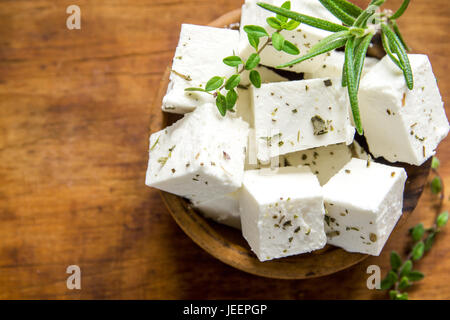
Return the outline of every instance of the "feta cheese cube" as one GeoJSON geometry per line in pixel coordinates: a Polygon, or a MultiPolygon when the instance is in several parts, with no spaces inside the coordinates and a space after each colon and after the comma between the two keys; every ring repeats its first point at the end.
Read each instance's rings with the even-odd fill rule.
{"type": "MultiPolygon", "coordinates": [[[[239,88],[238,86],[237,91],[238,95],[238,99],[235,107],[236,115],[241,118],[248,123],[250,127],[253,127],[253,114],[252,109],[251,90],[248,88],[239,88]]],[[[261,76],[262,83],[266,83],[286,81],[289,80],[281,76],[272,70],[263,66],[259,66],[255,68],[260,74],[261,76]]],[[[250,84],[248,71],[243,71],[241,79],[241,83],[243,86],[247,86],[250,84]]]]}
{"type": "Polygon", "coordinates": [[[265,169],[246,171],[244,175],[243,185],[239,197],[242,229],[243,235],[260,261],[264,261],[273,259],[312,251],[324,247],[326,240],[324,229],[324,212],[322,191],[317,179],[307,167],[284,167],[277,170],[265,169]]]}
{"type": "MultiPolygon", "coordinates": [[[[247,35],[243,29],[244,25],[256,25],[264,27],[269,34],[271,34],[276,31],[268,25],[266,21],[268,17],[275,16],[275,14],[258,6],[255,2],[246,2],[242,8],[240,30],[239,53],[242,58],[247,59],[255,50],[249,43],[247,35]]],[[[305,55],[313,45],[332,33],[322,30],[303,24],[302,24],[295,30],[290,31],[284,30],[281,33],[285,39],[297,45],[300,51],[300,55],[305,55]]],[[[316,0],[297,0],[291,2],[291,10],[340,24],[339,20],[335,17],[316,0]]],[[[261,64],[268,66],[275,67],[281,64],[294,60],[297,56],[291,55],[284,52],[275,50],[270,43],[260,54],[261,60],[261,64]]],[[[323,65],[325,57],[323,54],[285,69],[295,72],[312,72],[323,65]]],[[[263,1],[280,7],[286,0],[270,0],[263,1]]],[[[266,38],[260,39],[260,48],[265,44],[266,38]]]]}
{"type": "Polygon", "coordinates": [[[239,38],[239,32],[235,30],[187,24],[182,24],[179,41],[172,64],[172,70],[166,95],[163,99],[162,108],[163,111],[175,113],[186,113],[205,103],[214,103],[214,97],[208,94],[201,92],[186,92],[184,88],[193,87],[204,87],[209,79],[216,75],[228,77],[235,73],[235,69],[224,64],[222,60],[226,57],[234,54],[237,50],[239,38]]]}
{"type": "Polygon", "coordinates": [[[345,165],[351,160],[352,156],[351,149],[343,143],[309,149],[285,155],[288,165],[293,166],[298,166],[300,165],[309,166],[311,170],[318,178],[320,185],[323,185],[345,165]]]}
{"type": "Polygon", "coordinates": [[[409,57],[414,77],[414,90],[409,90],[406,86],[402,72],[388,57],[384,57],[361,81],[359,93],[361,119],[366,139],[371,153],[376,157],[381,156],[387,160],[393,162],[400,161],[415,165],[420,165],[433,155],[438,145],[448,134],[449,126],[436,80],[433,74],[431,65],[426,55],[416,54],[410,54],[409,57]]]}
{"type": "Polygon", "coordinates": [[[325,229],[329,244],[341,247],[350,252],[358,252],[373,255],[379,255],[384,245],[402,213],[404,187],[407,176],[403,168],[389,166],[354,158],[324,185],[323,189],[326,212],[325,221],[325,229]]]}
{"type": "Polygon", "coordinates": [[[241,225],[239,207],[239,201],[238,191],[227,194],[221,197],[196,204],[195,207],[197,209],[206,217],[216,221],[216,222],[230,226],[237,229],[241,229],[241,225]]]}
{"type": "Polygon", "coordinates": [[[151,135],[148,167],[146,178],[146,185],[153,187],[188,198],[195,203],[214,199],[237,190],[241,185],[243,177],[246,145],[247,145],[248,125],[242,119],[229,117],[222,117],[219,113],[216,106],[211,104],[205,104],[165,129],[151,135]]]}
{"type": "Polygon", "coordinates": [[[279,155],[312,148],[322,146],[344,142],[349,145],[353,140],[354,129],[351,125],[346,97],[342,93],[340,81],[333,79],[314,79],[264,84],[259,89],[253,88],[254,125],[256,133],[257,158],[263,162],[267,162],[270,158],[279,155]]]}
{"type": "MultiPolygon", "coordinates": [[[[322,65],[311,73],[304,73],[304,79],[327,78],[337,78],[341,79],[343,67],[345,59],[345,54],[341,51],[330,51],[332,52],[325,53],[324,56],[325,57],[322,65]]],[[[375,58],[369,57],[365,57],[364,67],[362,72],[362,76],[368,73],[371,69],[379,60],[375,58]]],[[[346,91],[348,89],[344,88],[342,89],[346,91]]]]}

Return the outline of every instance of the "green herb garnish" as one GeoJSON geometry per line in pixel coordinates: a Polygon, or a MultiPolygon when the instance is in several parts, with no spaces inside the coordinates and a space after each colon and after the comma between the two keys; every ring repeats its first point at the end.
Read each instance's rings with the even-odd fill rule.
{"type": "MultiPolygon", "coordinates": [[[[185,91],[195,91],[207,93],[213,95],[216,100],[216,105],[221,115],[225,116],[227,111],[232,111],[237,102],[238,96],[235,90],[236,87],[240,86],[241,79],[241,75],[245,70],[249,71],[249,79],[251,84],[256,88],[260,88],[262,81],[260,73],[255,68],[259,65],[260,59],[260,54],[268,45],[272,45],[277,51],[282,51],[292,55],[298,55],[300,52],[296,45],[284,39],[280,32],[284,30],[295,30],[301,23],[277,14],[276,16],[267,18],[267,23],[276,30],[270,35],[263,27],[254,25],[247,25],[242,28],[246,32],[249,43],[256,51],[250,55],[246,61],[237,55],[230,56],[223,59],[223,63],[231,67],[236,68],[236,73],[227,79],[225,77],[215,76],[208,81],[205,88],[197,87],[190,87],[185,89],[185,91]],[[260,47],[261,39],[266,40],[260,47]]],[[[291,6],[290,0],[282,4],[281,8],[289,10],[291,6]]]]}
{"type": "Polygon", "coordinates": [[[341,25],[292,11],[288,8],[274,6],[266,3],[258,3],[259,6],[276,14],[323,30],[334,32],[333,34],[323,39],[309,50],[308,54],[277,67],[285,68],[341,47],[345,47],[345,59],[343,70],[342,85],[347,87],[349,97],[356,128],[359,134],[363,133],[362,123],[360,118],[357,95],[366,53],[373,37],[379,29],[384,49],[393,62],[402,70],[408,89],[413,90],[413,75],[407,54],[408,48],[399,30],[396,20],[403,15],[408,6],[410,0],[404,0],[401,6],[394,14],[390,15],[388,11],[379,12],[379,7],[387,0],[372,0],[365,10],[345,0],[318,0],[325,8],[342,21],[343,25],[341,25]]]}
{"type": "Polygon", "coordinates": [[[413,262],[420,260],[431,248],[437,235],[446,224],[448,220],[448,211],[442,211],[442,207],[444,198],[444,191],[441,178],[438,173],[439,161],[435,156],[432,160],[432,171],[435,176],[432,181],[439,181],[440,188],[438,189],[431,183],[431,192],[439,196],[439,205],[437,211],[437,216],[433,224],[430,228],[425,228],[421,222],[408,230],[412,240],[412,246],[404,262],[396,251],[391,251],[390,259],[391,269],[381,283],[381,290],[389,290],[389,295],[392,300],[408,300],[408,293],[406,291],[413,283],[423,279],[425,275],[419,271],[413,269],[413,262]]]}

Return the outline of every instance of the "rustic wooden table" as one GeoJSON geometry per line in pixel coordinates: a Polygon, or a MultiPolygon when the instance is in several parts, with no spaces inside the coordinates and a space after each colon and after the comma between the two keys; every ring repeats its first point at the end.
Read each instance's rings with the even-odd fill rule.
{"type": "MultiPolygon", "coordinates": [[[[387,270],[390,250],[402,251],[408,243],[407,228],[420,221],[429,223],[433,220],[435,200],[427,190],[407,224],[389,240],[381,256],[371,258],[348,270],[327,277],[303,281],[285,281],[265,279],[243,273],[219,262],[197,247],[176,225],[164,207],[157,191],[144,186],[150,117],[149,108],[160,78],[174,51],[181,22],[205,24],[227,11],[238,8],[243,0],[210,0],[182,1],[159,0],[75,1],[81,8],[81,30],[67,30],[66,25],[66,9],[73,1],[30,0],[16,1],[2,0],[0,6],[0,298],[63,299],[123,298],[152,299],[206,298],[329,299],[360,299],[385,298],[384,294],[366,289],[366,267],[374,263],[387,270]],[[81,266],[82,290],[67,290],[66,285],[66,267],[73,264],[81,266]]],[[[450,75],[447,58],[450,47],[447,37],[450,26],[450,6],[447,0],[414,0],[400,24],[411,47],[430,56],[444,101],[450,103],[450,75]]],[[[447,252],[450,248],[450,232],[445,230],[430,253],[417,266],[427,277],[410,292],[411,298],[450,299],[450,258],[447,252]]],[[[439,146],[443,178],[450,186],[450,139],[439,146]]],[[[387,5],[397,9],[401,0],[389,0],[387,5]]]]}

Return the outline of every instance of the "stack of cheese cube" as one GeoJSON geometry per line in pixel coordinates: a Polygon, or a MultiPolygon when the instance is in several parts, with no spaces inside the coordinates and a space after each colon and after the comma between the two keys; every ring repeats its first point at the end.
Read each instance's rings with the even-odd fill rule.
{"type": "MultiPolygon", "coordinates": [[[[449,127],[437,85],[428,58],[423,55],[410,55],[415,82],[414,90],[407,90],[402,73],[386,57],[380,61],[367,58],[359,93],[362,123],[371,155],[356,142],[346,90],[341,87],[342,52],[333,52],[296,65],[288,71],[304,74],[304,80],[290,81],[270,68],[291,60],[292,56],[276,51],[269,45],[261,54],[261,65],[257,67],[262,76],[263,83],[260,88],[240,86],[235,111],[223,116],[219,114],[212,95],[183,90],[188,87],[204,87],[210,78],[217,75],[229,77],[236,71],[221,62],[226,57],[237,53],[244,59],[255,51],[249,45],[243,26],[250,24],[263,26],[270,31],[265,19],[271,14],[249,0],[242,7],[241,31],[235,30],[183,24],[173,62],[169,85],[162,104],[163,111],[184,114],[183,118],[166,128],[151,135],[146,185],[187,198],[199,212],[218,222],[239,229],[260,261],[304,253],[323,248],[327,243],[341,247],[347,251],[378,255],[402,213],[404,185],[407,177],[404,168],[376,163],[372,156],[419,165],[431,157],[440,141],[447,135],[449,127]]],[[[301,54],[330,33],[300,24],[299,30],[285,31],[283,35],[298,46],[301,54]]],[[[333,21],[337,20],[315,0],[299,0],[292,3],[292,10],[333,21]]],[[[248,74],[243,71],[242,84],[249,85],[248,74]]],[[[265,1],[281,6],[281,0],[265,1]]]]}

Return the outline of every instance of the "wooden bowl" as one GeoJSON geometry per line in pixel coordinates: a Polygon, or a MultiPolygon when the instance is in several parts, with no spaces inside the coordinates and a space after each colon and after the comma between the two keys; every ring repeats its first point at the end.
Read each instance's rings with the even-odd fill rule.
{"type": "MultiPolygon", "coordinates": [[[[229,265],[246,272],[264,277],[284,279],[303,279],[328,275],[350,267],[366,259],[368,255],[347,252],[339,248],[328,245],[322,249],[311,253],[288,257],[264,262],[260,262],[250,249],[240,231],[214,222],[204,218],[193,209],[188,201],[178,196],[166,192],[160,191],[161,196],[167,208],[176,222],[193,241],[217,259],[229,265]]],[[[404,167],[408,174],[404,195],[403,214],[394,230],[404,223],[415,207],[422,192],[429,173],[431,160],[419,167],[405,164],[394,164],[404,167]]],[[[157,95],[153,102],[151,113],[151,132],[159,131],[181,117],[178,115],[168,114],[161,111],[161,101],[167,89],[170,70],[170,65],[162,78],[157,95]]],[[[216,27],[224,27],[240,21],[240,8],[224,15],[208,25],[216,27]]]]}

